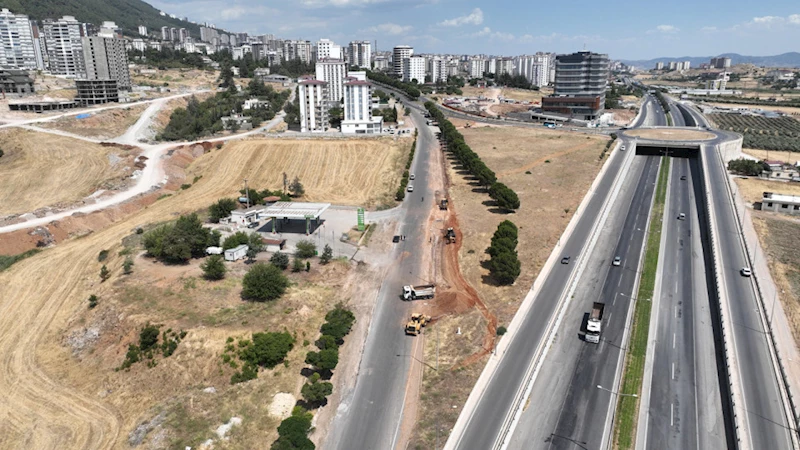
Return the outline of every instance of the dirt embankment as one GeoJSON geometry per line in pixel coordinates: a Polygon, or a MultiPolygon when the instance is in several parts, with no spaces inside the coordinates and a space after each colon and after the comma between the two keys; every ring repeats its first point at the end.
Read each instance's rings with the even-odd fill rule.
{"type": "Polygon", "coordinates": [[[138,119],[149,105],[139,105],[126,108],[118,108],[95,112],[90,111],[83,115],[63,117],[52,121],[39,124],[43,128],[55,129],[91,138],[102,139],[112,139],[125,133],[138,119]]]}

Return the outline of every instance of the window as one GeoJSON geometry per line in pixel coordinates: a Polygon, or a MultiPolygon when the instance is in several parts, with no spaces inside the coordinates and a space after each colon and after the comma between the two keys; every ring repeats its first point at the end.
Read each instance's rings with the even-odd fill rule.
{"type": "Polygon", "coordinates": [[[788,206],[790,206],[786,204],[782,204],[781,207],[783,209],[788,209],[788,206]]]}
{"type": "Polygon", "coordinates": [[[793,205],[793,210],[798,211],[796,210],[800,210],[800,205],[793,205]]]}
{"type": "Polygon", "coordinates": [[[769,207],[773,207],[773,203],[772,202],[768,202],[767,205],[769,207]]]}

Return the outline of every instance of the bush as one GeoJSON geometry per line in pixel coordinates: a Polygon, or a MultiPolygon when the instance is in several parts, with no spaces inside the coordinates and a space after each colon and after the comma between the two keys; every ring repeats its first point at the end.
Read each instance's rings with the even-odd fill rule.
{"type": "Polygon", "coordinates": [[[496,330],[496,335],[499,336],[505,335],[507,331],[506,327],[502,326],[498,326],[496,330]]]}
{"type": "Polygon", "coordinates": [[[98,262],[102,262],[106,260],[108,256],[109,252],[109,250],[101,250],[98,255],[98,262]]]}
{"type": "Polygon", "coordinates": [[[322,350],[327,349],[338,348],[337,339],[332,336],[323,334],[315,343],[318,348],[322,350]]]}
{"type": "Polygon", "coordinates": [[[145,234],[143,240],[144,247],[149,255],[167,263],[184,263],[191,259],[205,256],[205,251],[207,247],[218,243],[218,237],[208,229],[204,228],[195,213],[187,216],[181,216],[175,223],[161,226],[145,234]]]}
{"type": "Polygon", "coordinates": [[[328,264],[331,260],[333,256],[332,248],[327,244],[326,244],[320,257],[320,263],[323,264],[328,264]]]}
{"type": "Polygon", "coordinates": [[[309,382],[302,387],[301,393],[304,399],[310,404],[319,405],[324,404],[328,396],[332,394],[333,390],[333,385],[329,382],[319,382],[320,376],[318,373],[314,373],[309,380],[309,382]]]}
{"type": "Polygon", "coordinates": [[[250,238],[247,232],[239,231],[227,237],[223,242],[223,250],[226,250],[238,247],[240,245],[248,245],[250,241],[250,238]]]}
{"type": "Polygon", "coordinates": [[[220,219],[227,217],[231,214],[231,212],[237,209],[237,201],[234,199],[227,198],[225,199],[221,199],[216,202],[209,207],[209,221],[213,223],[218,223],[220,219]]]}
{"type": "Polygon", "coordinates": [[[123,273],[127,275],[132,273],[132,268],[134,264],[133,260],[129,257],[126,257],[123,264],[123,273]]]}
{"type": "Polygon", "coordinates": [[[220,280],[224,278],[226,273],[226,268],[224,264],[224,258],[220,255],[210,255],[200,267],[203,271],[204,278],[208,280],[220,280]]]}
{"type": "Polygon", "coordinates": [[[89,306],[88,304],[89,309],[91,309],[95,308],[98,304],[98,298],[96,295],[92,294],[89,298],[88,300],[89,306]]]}
{"type": "Polygon", "coordinates": [[[1,148],[0,151],[0,157],[4,156],[4,152],[1,148]]]}
{"type": "Polygon", "coordinates": [[[159,326],[148,324],[140,330],[139,347],[142,353],[146,353],[152,349],[155,348],[158,342],[159,333],[159,326]]]}
{"type": "Polygon", "coordinates": [[[250,364],[245,364],[240,372],[238,371],[234,373],[231,377],[231,384],[235,384],[248,381],[257,378],[257,366],[250,364]]]}
{"type": "Polygon", "coordinates": [[[318,352],[308,352],[305,361],[308,364],[312,365],[317,371],[326,372],[332,371],[338,365],[338,348],[334,348],[330,349],[325,349],[318,352]]]}
{"type": "Polygon", "coordinates": [[[303,408],[298,406],[294,408],[291,416],[283,420],[278,428],[279,438],[271,445],[271,450],[315,450],[313,442],[309,440],[307,436],[311,428],[312,415],[306,412],[303,408]]]}
{"type": "Polygon", "coordinates": [[[295,256],[304,259],[313,257],[316,253],[316,245],[312,241],[308,240],[300,240],[296,245],[296,249],[295,256]]]}
{"type": "Polygon", "coordinates": [[[271,264],[256,263],[250,269],[243,279],[243,285],[242,298],[257,301],[267,301],[274,300],[282,296],[289,284],[288,279],[281,273],[281,269],[271,264]]]}
{"type": "Polygon", "coordinates": [[[106,265],[104,265],[101,267],[100,274],[101,281],[105,281],[110,277],[110,273],[106,265]]]}
{"type": "Polygon", "coordinates": [[[326,321],[320,329],[323,335],[328,335],[334,338],[337,342],[342,340],[350,331],[355,320],[355,317],[351,311],[343,308],[341,306],[337,306],[336,308],[327,313],[325,317],[326,321]]]}
{"type": "Polygon", "coordinates": [[[289,265],[289,255],[282,253],[275,253],[270,259],[270,263],[279,268],[283,270],[287,269],[289,265]]]}
{"type": "Polygon", "coordinates": [[[244,347],[239,349],[239,356],[242,361],[257,366],[268,368],[272,368],[282,362],[288,353],[293,347],[295,340],[288,332],[268,332],[266,333],[254,333],[252,339],[244,347]]]}

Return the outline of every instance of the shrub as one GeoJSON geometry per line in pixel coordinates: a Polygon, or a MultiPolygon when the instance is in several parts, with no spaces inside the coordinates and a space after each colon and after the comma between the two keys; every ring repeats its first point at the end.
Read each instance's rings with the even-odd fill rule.
{"type": "Polygon", "coordinates": [[[317,371],[328,372],[332,371],[338,365],[338,348],[334,348],[330,349],[325,349],[318,352],[308,352],[305,361],[308,364],[312,365],[317,371]]]}
{"type": "Polygon", "coordinates": [[[496,330],[496,335],[499,336],[505,335],[507,331],[506,327],[502,326],[498,326],[496,330]]]}
{"type": "Polygon", "coordinates": [[[226,273],[226,269],[222,255],[210,255],[200,267],[203,271],[204,277],[208,280],[220,280],[224,278],[226,273]]]}
{"type": "Polygon", "coordinates": [[[239,350],[239,356],[242,361],[250,364],[267,368],[272,368],[282,362],[288,353],[293,347],[295,340],[288,332],[269,332],[265,333],[254,333],[251,341],[239,350]]]}
{"type": "Polygon", "coordinates": [[[322,334],[332,336],[337,342],[342,340],[350,331],[355,320],[355,317],[352,312],[339,306],[336,307],[325,315],[326,322],[322,325],[321,330],[322,334]]]}
{"type": "Polygon", "coordinates": [[[88,300],[89,306],[88,304],[89,309],[92,309],[96,307],[98,303],[98,298],[96,295],[92,294],[89,298],[88,300]]]}
{"type": "Polygon", "coordinates": [[[106,260],[108,256],[109,252],[109,250],[101,250],[98,255],[98,262],[102,262],[106,260]]]}
{"type": "Polygon", "coordinates": [[[231,377],[231,384],[235,384],[248,381],[257,378],[257,366],[250,364],[245,364],[240,372],[238,371],[234,373],[231,377]]]}
{"type": "Polygon", "coordinates": [[[327,349],[338,348],[337,339],[332,336],[323,334],[315,343],[318,348],[322,350],[327,349]]]}
{"type": "Polygon", "coordinates": [[[302,271],[304,266],[302,261],[299,257],[295,257],[293,260],[292,267],[292,272],[296,273],[302,271]]]}
{"type": "Polygon", "coordinates": [[[310,404],[320,405],[324,403],[329,395],[331,395],[333,391],[333,385],[329,382],[319,382],[320,376],[318,373],[314,373],[309,380],[309,382],[302,387],[301,393],[304,399],[310,404]]]}
{"type": "Polygon", "coordinates": [[[316,245],[312,241],[308,240],[300,240],[296,245],[296,250],[295,255],[299,258],[305,259],[315,256],[316,252],[316,245]]]}
{"type": "Polygon", "coordinates": [[[257,263],[250,268],[243,280],[242,298],[258,301],[265,301],[274,300],[282,296],[289,284],[288,279],[283,275],[278,267],[270,264],[257,263]]]}
{"type": "Polygon", "coordinates": [[[209,207],[209,221],[213,223],[218,223],[220,219],[227,217],[237,208],[237,202],[235,199],[225,198],[226,199],[221,199],[216,202],[209,207]]]}
{"type": "Polygon", "coordinates": [[[123,264],[123,273],[127,275],[132,273],[132,268],[134,264],[133,260],[129,257],[126,257],[123,264]]]}
{"type": "Polygon", "coordinates": [[[140,330],[139,346],[140,350],[145,353],[154,348],[155,348],[158,342],[159,332],[159,326],[148,324],[140,330]]]}
{"type": "Polygon", "coordinates": [[[270,259],[270,263],[279,268],[283,270],[287,269],[289,265],[289,256],[283,253],[275,253],[270,259]]]}
{"type": "Polygon", "coordinates": [[[311,267],[310,261],[306,261],[305,267],[305,271],[308,272],[310,271],[310,267],[311,267]]]}
{"type": "Polygon", "coordinates": [[[331,260],[333,256],[332,247],[331,249],[330,245],[326,244],[320,257],[320,263],[323,264],[328,264],[331,260]]]}
{"type": "Polygon", "coordinates": [[[100,275],[101,281],[106,281],[110,276],[110,272],[107,267],[106,265],[102,265],[100,272],[100,275]]]}

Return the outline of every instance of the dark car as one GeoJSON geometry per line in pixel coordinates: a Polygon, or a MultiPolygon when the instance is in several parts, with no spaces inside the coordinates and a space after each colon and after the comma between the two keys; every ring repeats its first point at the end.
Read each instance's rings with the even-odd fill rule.
{"type": "Polygon", "coordinates": [[[561,264],[569,264],[571,258],[570,256],[566,256],[561,259],[561,264]]]}
{"type": "Polygon", "coordinates": [[[686,180],[687,178],[687,176],[686,175],[682,175],[680,178],[680,180],[686,180]]]}
{"type": "Polygon", "coordinates": [[[257,222],[252,222],[247,225],[248,228],[258,228],[259,226],[259,222],[255,221],[257,222]]]}
{"type": "Polygon", "coordinates": [[[393,243],[397,243],[400,242],[401,238],[401,236],[399,235],[394,235],[392,241],[393,243]]]}

